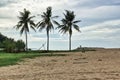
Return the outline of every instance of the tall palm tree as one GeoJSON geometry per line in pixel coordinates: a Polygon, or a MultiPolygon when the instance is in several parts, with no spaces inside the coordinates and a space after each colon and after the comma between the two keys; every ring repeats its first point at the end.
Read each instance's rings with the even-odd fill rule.
{"type": "Polygon", "coordinates": [[[61,29],[58,31],[60,31],[64,34],[68,32],[69,34],[69,50],[71,50],[71,38],[73,30],[72,32],[72,30],[73,28],[78,31],[80,32],[79,26],[75,23],[81,22],[80,21],[82,20],[75,20],[75,15],[73,11],[66,10],[66,14],[64,14],[64,18],[61,20],[62,24],[60,24],[56,22],[54,23],[58,25],[58,27],[56,28],[61,29]]]}
{"type": "Polygon", "coordinates": [[[24,10],[23,12],[20,12],[20,16],[18,16],[19,20],[19,21],[16,26],[15,26],[17,30],[20,29],[20,33],[22,36],[23,32],[25,33],[26,41],[25,50],[27,51],[28,50],[28,46],[27,33],[29,33],[29,28],[33,29],[35,32],[35,24],[33,20],[31,19],[35,16],[30,16],[31,12],[30,14],[30,11],[29,11],[25,9],[24,10]]]}
{"type": "Polygon", "coordinates": [[[52,8],[50,7],[48,7],[46,12],[43,12],[42,16],[41,14],[42,19],[39,23],[38,21],[37,28],[39,28],[40,31],[44,29],[45,27],[47,34],[47,51],[49,51],[49,33],[53,28],[54,30],[53,23],[54,20],[51,19],[59,17],[57,16],[52,16],[52,8]]]}

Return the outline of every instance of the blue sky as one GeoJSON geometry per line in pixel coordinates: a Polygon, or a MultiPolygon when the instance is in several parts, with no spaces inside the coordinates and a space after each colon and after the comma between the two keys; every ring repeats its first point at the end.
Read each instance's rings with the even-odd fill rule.
{"type": "MultiPolygon", "coordinates": [[[[120,0],[108,0],[110,1],[104,0],[4,0],[0,1],[0,32],[5,35],[9,37],[13,38],[16,40],[20,39],[25,40],[24,33],[21,37],[18,30],[17,32],[16,30],[12,27],[16,25],[18,21],[17,16],[19,16],[19,11],[23,11],[24,8],[29,9],[27,10],[31,11],[31,15],[35,15],[40,14],[45,11],[48,6],[51,6],[53,9],[53,15],[58,15],[60,16],[58,20],[57,18],[57,21],[61,20],[63,16],[64,10],[71,10],[75,12],[76,16],[76,20],[81,20],[83,21],[78,24],[80,27],[81,33],[77,32],[78,31],[73,31],[72,40],[72,49],[73,49],[81,45],[87,47],[85,46],[95,47],[118,48],[120,47],[120,4],[120,0]]],[[[62,50],[66,49],[67,51],[68,47],[68,34],[63,35],[58,32],[58,30],[53,30],[55,31],[51,31],[50,36],[50,49],[53,50],[58,50],[62,49],[62,50]]],[[[39,32],[40,31],[35,32],[31,30],[28,36],[29,48],[34,48],[38,49],[40,48],[42,44],[46,42],[46,33],[45,31],[39,32]]],[[[42,17],[38,16],[34,18],[34,20],[36,23],[42,19],[40,18],[42,17]]]]}

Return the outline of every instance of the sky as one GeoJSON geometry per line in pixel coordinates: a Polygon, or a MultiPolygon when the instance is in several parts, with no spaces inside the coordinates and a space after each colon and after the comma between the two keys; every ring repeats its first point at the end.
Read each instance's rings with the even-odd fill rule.
{"type": "MultiPolygon", "coordinates": [[[[81,20],[80,24],[79,22],[78,24],[80,28],[81,32],[78,32],[73,29],[72,42],[72,49],[74,49],[80,46],[81,45],[84,47],[96,47],[115,48],[120,48],[120,0],[75,0],[1,0],[0,3],[0,32],[4,35],[8,37],[13,38],[16,40],[21,39],[25,41],[25,35],[20,36],[19,30],[17,30],[14,28],[13,28],[17,23],[19,21],[18,16],[19,16],[19,12],[22,12],[24,8],[25,8],[31,12],[31,16],[37,16],[33,19],[35,22],[35,23],[39,22],[41,19],[41,17],[37,15],[39,15],[46,11],[47,6],[51,6],[52,8],[52,15],[54,16],[58,15],[59,17],[56,21],[60,22],[60,20],[64,17],[63,13],[65,13],[65,10],[69,10],[74,11],[74,12],[76,16],[76,20],[81,20]]],[[[50,50],[68,50],[68,34],[64,34],[64,35],[58,32],[56,29],[50,32],[50,50]]],[[[46,43],[46,31],[44,30],[40,32],[38,30],[35,32],[31,30],[30,29],[30,33],[28,35],[28,44],[29,48],[35,49],[39,49],[42,45],[46,43]]],[[[57,27],[55,24],[54,27],[57,27]]]]}

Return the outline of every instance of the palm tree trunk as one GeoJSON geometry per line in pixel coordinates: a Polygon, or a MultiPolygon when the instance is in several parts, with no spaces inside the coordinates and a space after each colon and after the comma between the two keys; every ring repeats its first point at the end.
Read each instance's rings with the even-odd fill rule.
{"type": "Polygon", "coordinates": [[[49,30],[47,30],[47,51],[49,51],[49,30]]]}
{"type": "Polygon", "coordinates": [[[25,33],[26,41],[25,51],[29,50],[28,49],[28,45],[27,38],[27,31],[25,29],[25,33]]]}
{"type": "Polygon", "coordinates": [[[71,35],[69,35],[69,51],[71,51],[71,35]]]}

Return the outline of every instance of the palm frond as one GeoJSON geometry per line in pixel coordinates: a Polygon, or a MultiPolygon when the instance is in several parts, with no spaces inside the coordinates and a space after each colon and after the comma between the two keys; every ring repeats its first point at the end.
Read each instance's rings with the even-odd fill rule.
{"type": "Polygon", "coordinates": [[[35,24],[31,19],[29,23],[30,24],[30,28],[32,28],[35,32],[36,30],[35,29],[36,25],[35,24]]]}
{"type": "Polygon", "coordinates": [[[64,34],[69,31],[69,27],[68,27],[64,25],[65,26],[60,27],[59,33],[60,32],[64,34]]]}
{"type": "Polygon", "coordinates": [[[36,27],[36,25],[33,20],[31,20],[29,21],[30,25],[31,25],[35,27],[36,27]]]}
{"type": "Polygon", "coordinates": [[[25,29],[24,28],[23,26],[20,31],[20,35],[22,35],[25,29]]]}
{"type": "Polygon", "coordinates": [[[14,26],[14,28],[19,29],[23,24],[22,20],[21,22],[20,20],[16,26],[14,26]]]}
{"type": "Polygon", "coordinates": [[[23,17],[22,16],[18,16],[18,19],[22,21],[23,19],[23,17]]]}
{"type": "Polygon", "coordinates": [[[80,20],[76,20],[78,21],[73,21],[73,23],[78,23],[82,21],[80,20]]]}
{"type": "Polygon", "coordinates": [[[67,24],[69,22],[67,20],[63,18],[61,21],[62,21],[62,24],[67,24]]]}
{"type": "Polygon", "coordinates": [[[43,19],[46,18],[46,13],[45,15],[41,15],[41,16],[43,19]]]}
{"type": "Polygon", "coordinates": [[[44,29],[46,25],[45,22],[39,22],[37,28],[39,28],[39,32],[40,31],[44,29]]]}
{"type": "Polygon", "coordinates": [[[24,16],[24,13],[23,12],[19,12],[20,14],[20,16],[24,16]]]}
{"type": "Polygon", "coordinates": [[[63,27],[64,27],[64,25],[60,25],[55,29],[59,29],[63,27]]]}
{"type": "Polygon", "coordinates": [[[39,31],[42,31],[45,27],[46,26],[41,26],[39,29],[39,31]]]}
{"type": "Polygon", "coordinates": [[[53,29],[54,29],[54,27],[51,21],[50,21],[48,26],[50,27],[48,27],[50,31],[53,29]]]}
{"type": "Polygon", "coordinates": [[[60,25],[57,21],[53,20],[53,23],[57,25],[58,27],[60,25]]]}
{"type": "MultiPolygon", "coordinates": [[[[43,11],[43,16],[46,17],[48,15],[44,12],[43,11]]],[[[42,18],[42,15],[41,16],[42,18]]]]}
{"type": "Polygon", "coordinates": [[[32,16],[28,18],[28,22],[29,21],[36,16],[32,16]]]}
{"type": "Polygon", "coordinates": [[[50,18],[52,18],[52,19],[60,17],[58,16],[54,16],[50,18]]]}
{"type": "Polygon", "coordinates": [[[65,19],[71,21],[73,21],[75,17],[74,12],[72,11],[66,10],[66,12],[65,19]]]}
{"type": "Polygon", "coordinates": [[[48,7],[46,13],[47,13],[47,17],[51,17],[52,13],[52,7],[48,7]]]}
{"type": "Polygon", "coordinates": [[[38,23],[37,22],[35,26],[38,27],[41,22],[40,20],[38,23]]]}
{"type": "Polygon", "coordinates": [[[78,30],[76,31],[80,32],[79,26],[74,24],[73,26],[75,30],[78,30]]]}
{"type": "Polygon", "coordinates": [[[37,24],[37,28],[44,27],[45,29],[45,22],[38,22],[37,24]]]}
{"type": "Polygon", "coordinates": [[[34,26],[31,25],[30,27],[36,32],[36,28],[35,30],[34,26]]]}

